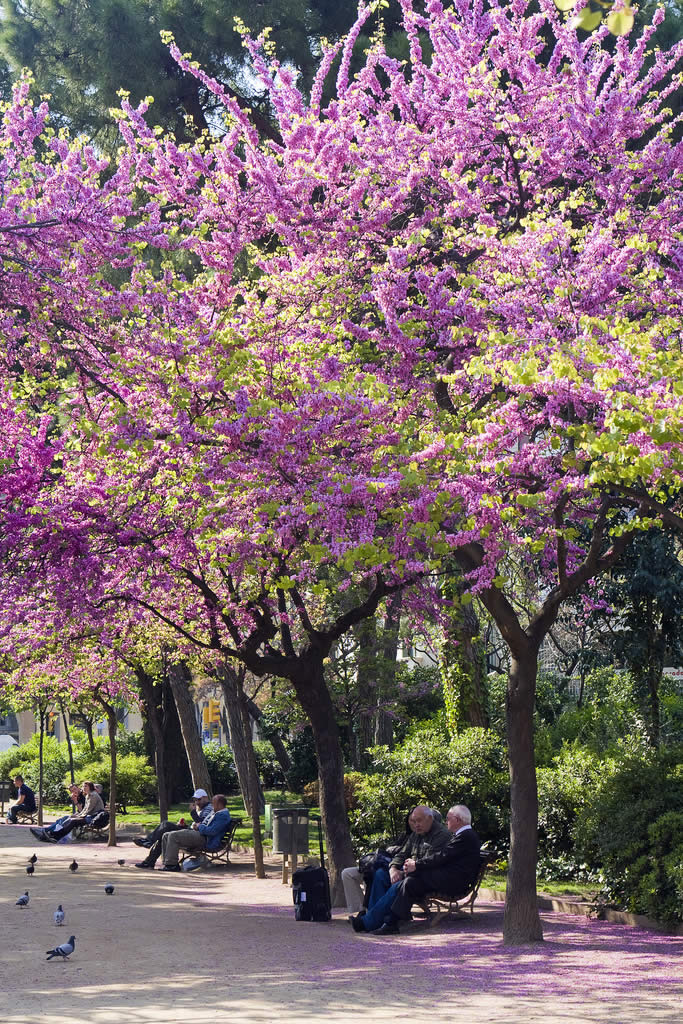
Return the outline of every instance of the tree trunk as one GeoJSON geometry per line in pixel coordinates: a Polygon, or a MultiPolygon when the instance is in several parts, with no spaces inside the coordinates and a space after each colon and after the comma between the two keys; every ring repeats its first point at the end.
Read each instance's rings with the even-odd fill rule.
{"type": "Polygon", "coordinates": [[[357,770],[364,770],[368,764],[367,750],[373,743],[374,724],[371,715],[374,695],[381,689],[380,685],[383,667],[379,647],[376,616],[370,616],[356,625],[354,630],[357,642],[356,698],[357,706],[357,713],[350,716],[349,731],[349,744],[353,767],[357,770]]]}
{"type": "Polygon", "coordinates": [[[463,721],[469,725],[488,729],[489,723],[487,709],[487,700],[485,654],[480,635],[480,623],[472,604],[464,606],[462,610],[462,657],[468,669],[468,683],[466,692],[463,692],[461,697],[463,716],[463,721]]]}
{"type": "Polygon", "coordinates": [[[226,708],[230,741],[238,777],[240,789],[247,813],[252,817],[254,813],[259,814],[263,812],[265,801],[257,772],[250,771],[249,749],[255,764],[250,728],[245,728],[245,721],[249,719],[243,711],[241,696],[241,682],[239,674],[229,663],[221,666],[219,677],[226,708]]]}
{"type": "Polygon", "coordinates": [[[38,825],[42,827],[43,823],[43,795],[44,773],[44,750],[45,718],[46,710],[41,703],[39,706],[39,776],[38,791],[39,795],[38,808],[38,825]]]}
{"type": "Polygon", "coordinates": [[[170,803],[165,754],[165,741],[162,723],[161,698],[161,689],[152,676],[148,675],[142,668],[136,668],[136,674],[146,719],[153,737],[155,770],[157,779],[159,810],[160,822],[168,819],[170,803]]]}
{"type": "Polygon", "coordinates": [[[288,773],[291,767],[291,760],[281,736],[276,729],[266,727],[263,722],[263,715],[261,710],[255,702],[243,691],[242,696],[243,701],[251,717],[259,726],[267,740],[271,743],[276,757],[285,775],[288,773]]]}
{"type": "Polygon", "coordinates": [[[105,711],[107,720],[111,763],[109,785],[109,831],[108,846],[116,847],[116,813],[117,791],[116,779],[117,759],[117,748],[116,737],[118,724],[116,710],[112,705],[99,694],[95,694],[95,699],[105,711]]]}
{"type": "MultiPolygon", "coordinates": [[[[384,625],[384,641],[382,647],[384,666],[385,682],[388,690],[395,682],[399,639],[402,599],[402,592],[399,591],[387,598],[387,610],[384,625]]],[[[393,742],[393,719],[379,704],[374,717],[374,744],[392,746],[393,742]]]]}
{"type": "Polygon", "coordinates": [[[333,906],[344,906],[344,896],[341,881],[341,870],[355,863],[344,797],[344,761],[334,707],[325,682],[322,656],[316,651],[311,651],[305,659],[299,659],[298,671],[291,678],[299,701],[311,724],[319,767],[320,809],[327,842],[333,906]]]}
{"type": "Polygon", "coordinates": [[[202,747],[201,740],[196,721],[194,703],[189,688],[185,666],[181,663],[168,663],[167,672],[169,682],[178,714],[182,735],[191,775],[194,789],[203,788],[211,795],[212,789],[208,768],[202,747]]]}
{"type": "Polygon", "coordinates": [[[262,834],[261,830],[260,815],[265,809],[265,804],[261,787],[251,733],[251,720],[246,705],[242,701],[241,708],[244,734],[248,741],[246,745],[250,791],[252,795],[252,808],[251,815],[254,850],[254,863],[256,878],[266,878],[264,862],[262,834]],[[263,803],[256,803],[258,794],[263,803]]]}
{"type": "Polygon", "coordinates": [[[543,932],[537,905],[536,884],[538,800],[534,754],[533,717],[537,668],[537,653],[531,646],[524,652],[513,656],[507,691],[507,735],[510,777],[510,850],[504,920],[504,945],[516,945],[543,940],[543,932]]]}
{"type": "Polygon", "coordinates": [[[69,764],[70,778],[72,785],[75,781],[75,776],[73,750],[67,714],[63,704],[59,703],[61,713],[64,727],[65,737],[67,745],[69,764]]]}

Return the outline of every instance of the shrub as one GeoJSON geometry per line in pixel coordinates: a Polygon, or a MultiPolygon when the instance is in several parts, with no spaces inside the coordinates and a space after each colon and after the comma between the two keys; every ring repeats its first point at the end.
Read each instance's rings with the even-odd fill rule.
{"type": "Polygon", "coordinates": [[[415,733],[391,752],[385,747],[373,748],[373,772],[363,778],[357,789],[358,809],[351,814],[353,839],[358,849],[370,848],[386,837],[402,830],[405,814],[413,805],[424,803],[439,810],[443,813],[456,802],[465,803],[472,811],[474,825],[482,838],[501,850],[507,845],[507,824],[509,816],[509,787],[503,743],[494,733],[480,728],[467,729],[450,741],[439,729],[427,728],[415,733]]]}
{"type": "MultiPolygon", "coordinates": [[[[65,803],[68,795],[63,785],[63,778],[68,769],[68,754],[66,744],[61,743],[53,736],[45,736],[43,752],[43,783],[42,800],[47,803],[65,803]]],[[[18,773],[22,775],[29,786],[37,793],[39,788],[39,734],[35,733],[27,743],[14,747],[0,755],[0,777],[11,780],[14,775],[18,773]]]]}
{"type": "Polygon", "coordinates": [[[683,803],[683,750],[680,746],[655,750],[633,744],[622,747],[617,756],[602,765],[603,773],[592,796],[578,815],[574,832],[577,854],[601,869],[603,897],[627,910],[649,914],[663,921],[683,920],[683,905],[680,901],[683,803]]]}
{"type": "MultiPolygon", "coordinates": [[[[347,810],[355,809],[358,805],[359,793],[362,788],[365,777],[361,772],[351,772],[344,775],[344,791],[345,805],[347,810]]],[[[317,780],[305,785],[303,791],[303,800],[306,805],[311,806],[319,806],[320,800],[319,782],[317,780]]]]}
{"type": "MultiPolygon", "coordinates": [[[[117,786],[117,801],[125,804],[143,804],[155,801],[158,793],[155,773],[148,763],[146,757],[134,754],[127,754],[117,758],[116,780],[117,786]]],[[[111,767],[111,758],[102,751],[100,756],[79,765],[78,781],[90,781],[102,784],[106,795],[108,790],[111,767]]],[[[69,778],[67,774],[64,779],[64,785],[68,784],[69,778]]]]}
{"type": "Polygon", "coordinates": [[[560,754],[556,755],[551,766],[537,769],[539,809],[539,874],[548,878],[575,878],[580,869],[575,859],[573,833],[578,813],[587,805],[603,770],[602,760],[593,752],[577,744],[565,746],[560,754]]]}
{"type": "Polygon", "coordinates": [[[238,779],[234,761],[234,756],[230,747],[226,745],[220,745],[214,741],[204,745],[203,749],[211,781],[211,785],[214,793],[222,793],[227,794],[236,792],[238,788],[238,779]]]}
{"type": "Polygon", "coordinates": [[[286,784],[285,774],[276,756],[271,741],[254,741],[254,747],[259,775],[264,788],[266,789],[283,788],[286,784]]]}
{"type": "Polygon", "coordinates": [[[287,775],[287,788],[293,792],[302,792],[305,785],[317,779],[318,772],[313,735],[309,725],[294,733],[289,745],[289,752],[291,760],[291,767],[287,775]]]}

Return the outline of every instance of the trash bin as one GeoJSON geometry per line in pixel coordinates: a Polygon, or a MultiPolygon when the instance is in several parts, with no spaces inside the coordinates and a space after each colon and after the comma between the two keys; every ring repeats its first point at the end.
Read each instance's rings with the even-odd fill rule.
{"type": "Polygon", "coordinates": [[[309,807],[296,807],[272,808],[273,844],[273,853],[282,854],[305,854],[309,853],[308,839],[309,807]]]}

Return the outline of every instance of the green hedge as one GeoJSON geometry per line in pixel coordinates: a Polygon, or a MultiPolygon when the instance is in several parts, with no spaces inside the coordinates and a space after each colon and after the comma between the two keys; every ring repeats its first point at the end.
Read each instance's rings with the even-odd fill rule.
{"type": "MultiPolygon", "coordinates": [[[[117,794],[117,802],[124,804],[144,804],[157,799],[157,781],[154,772],[143,755],[127,754],[117,758],[116,776],[117,794]]],[[[89,781],[102,784],[107,800],[108,795],[111,767],[111,757],[103,752],[96,757],[79,764],[78,781],[89,781]]],[[[70,779],[68,773],[63,780],[64,787],[68,786],[70,779]]]]}
{"type": "Polygon", "coordinates": [[[578,815],[574,832],[576,855],[601,870],[602,896],[626,910],[647,914],[663,921],[683,921],[683,746],[679,745],[656,750],[635,744],[623,746],[617,755],[603,762],[595,790],[578,815]]]}

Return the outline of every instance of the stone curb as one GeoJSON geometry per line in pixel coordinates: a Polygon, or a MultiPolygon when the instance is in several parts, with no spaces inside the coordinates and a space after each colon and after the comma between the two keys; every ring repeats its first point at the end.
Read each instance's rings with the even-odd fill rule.
{"type": "MultiPolygon", "coordinates": [[[[670,935],[683,935],[683,924],[675,925],[667,925],[642,915],[605,908],[596,911],[595,905],[588,901],[565,899],[541,894],[537,897],[539,909],[548,910],[586,917],[594,916],[612,923],[624,924],[670,935]]],[[[504,902],[506,897],[505,891],[480,887],[479,896],[485,900],[504,902]]]]}

